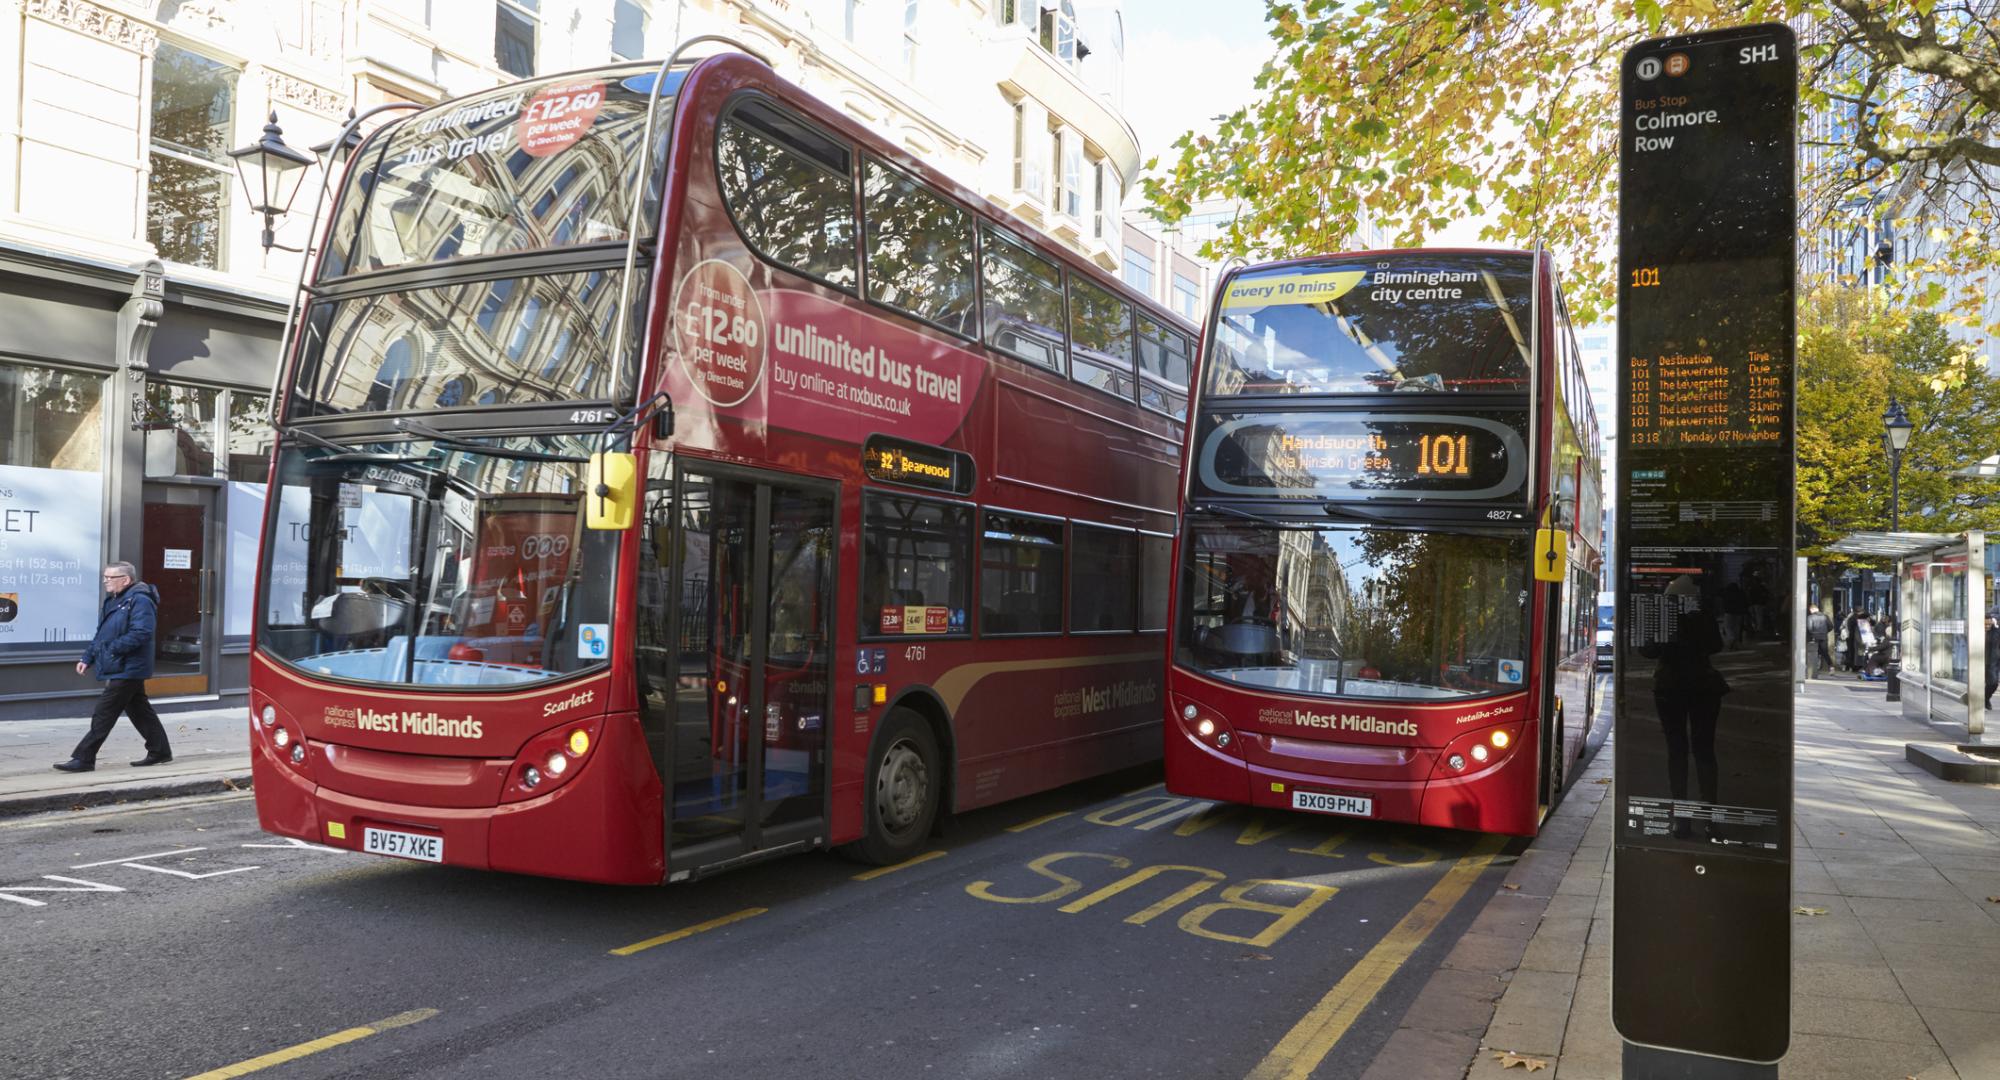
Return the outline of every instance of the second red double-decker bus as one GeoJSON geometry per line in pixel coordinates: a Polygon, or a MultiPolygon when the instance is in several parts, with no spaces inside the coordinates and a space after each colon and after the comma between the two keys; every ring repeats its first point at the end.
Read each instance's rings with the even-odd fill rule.
{"type": "Polygon", "coordinates": [[[1600,553],[1599,434],[1572,331],[1546,254],[1513,251],[1403,250],[1329,256],[1243,269],[1219,285],[1190,426],[1166,722],[1167,787],[1178,794],[1312,812],[1530,835],[1559,793],[1594,716],[1593,600],[1600,553]]]}
{"type": "Polygon", "coordinates": [[[611,882],[674,880],[782,851],[845,844],[875,862],[904,858],[923,844],[936,818],[1157,757],[1167,587],[1193,331],[1184,324],[740,54],[667,68],[624,66],[543,79],[440,105],[385,125],[354,152],[301,313],[268,500],[251,697],[256,798],[265,829],[323,844],[451,864],[611,882]]]}

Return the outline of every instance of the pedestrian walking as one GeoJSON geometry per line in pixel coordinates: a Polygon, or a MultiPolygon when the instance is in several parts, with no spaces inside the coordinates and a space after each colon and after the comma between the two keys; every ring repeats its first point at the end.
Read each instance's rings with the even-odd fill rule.
{"type": "Polygon", "coordinates": [[[144,739],[147,754],[131,764],[142,768],[173,760],[166,731],[145,693],[145,681],[153,672],[158,593],[153,586],[138,581],[136,567],[124,561],[105,566],[101,579],[105,594],[97,633],[75,667],[80,675],[95,667],[97,678],[106,683],[94,710],[90,730],[77,745],[69,760],[53,766],[60,771],[81,772],[94,770],[96,754],[124,712],[144,739]]]}
{"type": "Polygon", "coordinates": [[[1815,607],[1810,610],[1806,627],[1808,641],[1812,648],[1810,677],[1817,677],[1822,669],[1831,672],[1833,665],[1828,646],[1828,638],[1832,628],[1831,620],[1821,609],[1815,607]]]}
{"type": "Polygon", "coordinates": [[[1985,690],[1984,699],[1986,708],[1990,710],[1996,688],[2000,688],[2000,609],[1992,609],[1987,612],[1985,622],[1985,690]]]}

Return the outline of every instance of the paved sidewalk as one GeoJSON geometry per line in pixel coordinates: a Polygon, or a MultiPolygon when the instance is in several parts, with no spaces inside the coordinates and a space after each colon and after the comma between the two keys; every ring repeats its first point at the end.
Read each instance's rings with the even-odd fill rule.
{"type": "MultiPolygon", "coordinates": [[[[1987,899],[2000,896],[2000,787],[1947,783],[1904,761],[1906,741],[1944,741],[1892,711],[1880,684],[1838,679],[1811,682],[1797,709],[1794,905],[1825,910],[1825,915],[1794,915],[1792,1039],[1779,1076],[1801,1080],[2000,1079],[2000,904],[1987,899]]],[[[1515,930],[1531,930],[1517,968],[1505,979],[1467,1075],[1475,1080],[1520,1077],[1523,1068],[1505,1069],[1499,1055],[1510,1052],[1546,1061],[1555,1080],[1593,1080],[1620,1076],[1622,1044],[1610,1021],[1611,805],[1609,742],[1559,811],[1589,818],[1578,844],[1559,830],[1550,851],[1539,838],[1521,860],[1537,867],[1529,882],[1547,882],[1556,864],[1566,863],[1538,920],[1513,919],[1515,930]]]]}
{"type": "Polygon", "coordinates": [[[237,705],[226,708],[161,714],[175,756],[172,763],[137,769],[127,763],[145,755],[143,741],[127,719],[121,719],[99,752],[95,771],[78,774],[61,773],[51,766],[66,759],[90,725],[88,717],[0,722],[0,817],[50,810],[249,787],[250,775],[246,707],[237,705]]]}

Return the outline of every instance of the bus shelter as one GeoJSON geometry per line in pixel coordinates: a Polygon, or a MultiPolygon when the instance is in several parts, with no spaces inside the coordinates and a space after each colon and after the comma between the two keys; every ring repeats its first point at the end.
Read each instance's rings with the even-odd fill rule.
{"type": "Polygon", "coordinates": [[[1967,742],[1983,742],[1986,727],[1985,688],[1986,639],[1983,614],[1995,603],[1989,582],[1996,568],[1995,552],[1986,546],[1982,530],[1953,535],[1924,533],[1855,533],[1827,547],[1828,552],[1893,560],[1900,652],[1901,707],[1904,716],[1956,734],[1963,733],[1967,742]]]}

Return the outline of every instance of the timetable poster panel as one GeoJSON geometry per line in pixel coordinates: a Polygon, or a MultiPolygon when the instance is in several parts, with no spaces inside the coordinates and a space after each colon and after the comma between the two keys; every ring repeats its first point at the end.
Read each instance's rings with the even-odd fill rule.
{"type": "Polygon", "coordinates": [[[1643,44],[1627,55],[1622,83],[1620,346],[1619,565],[1622,569],[1616,650],[1620,678],[1617,761],[1618,844],[1661,850],[1789,861],[1792,717],[1790,589],[1794,521],[1793,400],[1796,205],[1794,168],[1795,44],[1789,29],[1774,24],[1643,44]]]}

